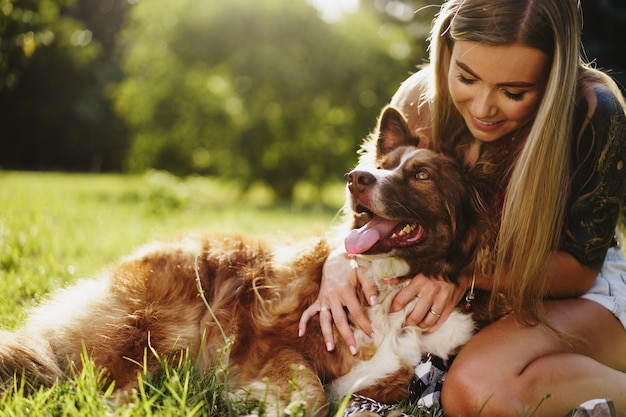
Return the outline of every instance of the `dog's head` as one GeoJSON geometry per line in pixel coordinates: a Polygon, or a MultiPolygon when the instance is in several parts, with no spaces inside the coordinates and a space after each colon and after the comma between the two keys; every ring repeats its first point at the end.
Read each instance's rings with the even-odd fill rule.
{"type": "Polygon", "coordinates": [[[345,248],[351,254],[400,257],[409,263],[412,273],[422,272],[428,275],[441,275],[453,281],[464,269],[472,267],[482,244],[481,230],[485,225],[480,202],[467,168],[462,166],[456,159],[418,146],[418,139],[413,136],[403,116],[395,108],[387,107],[381,115],[374,139],[375,162],[362,164],[348,174],[347,187],[348,202],[353,213],[353,229],[345,240],[345,248]]]}

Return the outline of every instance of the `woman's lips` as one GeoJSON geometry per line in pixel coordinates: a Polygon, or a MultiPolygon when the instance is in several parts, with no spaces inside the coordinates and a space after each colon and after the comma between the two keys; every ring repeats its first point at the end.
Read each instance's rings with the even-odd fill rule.
{"type": "Polygon", "coordinates": [[[470,116],[472,122],[477,129],[484,131],[491,131],[496,129],[501,126],[504,122],[505,121],[493,122],[483,121],[471,115],[470,116]]]}

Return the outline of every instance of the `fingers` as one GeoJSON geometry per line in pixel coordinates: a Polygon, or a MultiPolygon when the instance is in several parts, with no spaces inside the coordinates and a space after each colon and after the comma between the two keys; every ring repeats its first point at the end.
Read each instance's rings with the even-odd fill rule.
{"type": "Polygon", "coordinates": [[[307,325],[310,319],[319,313],[319,318],[320,326],[327,350],[332,351],[334,348],[334,337],[332,324],[333,316],[330,308],[326,305],[322,305],[318,299],[317,301],[305,310],[302,315],[299,322],[298,337],[303,337],[306,332],[307,325]]]}
{"type": "Polygon", "coordinates": [[[343,307],[341,304],[337,303],[329,309],[329,314],[324,314],[320,313],[320,323],[322,323],[322,319],[324,316],[328,316],[328,322],[324,321],[324,325],[322,325],[322,331],[326,345],[327,350],[331,351],[335,349],[332,327],[333,321],[337,330],[353,355],[357,353],[356,345],[356,341],[351,327],[348,321],[347,316],[343,307]],[[324,328],[327,324],[328,328],[324,328]]]}
{"type": "Polygon", "coordinates": [[[303,337],[306,332],[307,325],[310,319],[317,314],[320,309],[318,301],[307,308],[303,313],[301,317],[299,322],[298,337],[303,337]]]}
{"type": "MultiPolygon", "coordinates": [[[[358,276],[345,252],[335,251],[329,256],[324,265],[322,276],[322,283],[318,297],[314,304],[307,308],[301,317],[298,330],[300,338],[305,334],[308,321],[317,314],[319,314],[320,327],[326,347],[329,351],[335,349],[334,328],[336,328],[351,352],[356,353],[356,344],[355,337],[349,323],[344,307],[349,311],[353,320],[366,332],[371,334],[371,324],[363,312],[357,297],[357,287],[363,278],[358,276]]],[[[368,291],[372,293],[371,287],[368,291]]]]}
{"type": "MultiPolygon", "coordinates": [[[[327,350],[331,351],[335,349],[334,333],[333,328],[333,322],[344,340],[350,351],[353,355],[357,353],[356,345],[356,341],[344,310],[341,304],[337,304],[332,308],[326,305],[322,305],[318,300],[304,311],[300,319],[299,324],[298,337],[303,337],[309,320],[319,313],[319,318],[320,326],[327,350]]],[[[366,317],[361,310],[360,315],[366,317]]]]}
{"type": "Polygon", "coordinates": [[[356,271],[357,278],[359,282],[363,293],[370,306],[376,305],[378,294],[378,288],[375,282],[371,278],[364,268],[358,267],[356,271]]]}
{"type": "Polygon", "coordinates": [[[405,308],[414,300],[416,300],[412,309],[407,316],[406,321],[406,325],[415,325],[430,332],[435,331],[448,317],[454,309],[462,296],[462,291],[453,283],[440,279],[428,277],[420,274],[413,278],[409,284],[397,295],[392,304],[392,311],[398,311],[405,308]]]}
{"type": "Polygon", "coordinates": [[[334,337],[332,324],[333,320],[333,316],[329,307],[325,305],[320,307],[319,314],[320,326],[327,350],[330,351],[334,350],[334,337]]]}

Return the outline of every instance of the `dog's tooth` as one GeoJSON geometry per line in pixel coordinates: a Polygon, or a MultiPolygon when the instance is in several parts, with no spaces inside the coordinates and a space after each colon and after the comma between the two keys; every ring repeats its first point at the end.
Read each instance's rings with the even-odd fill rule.
{"type": "Polygon", "coordinates": [[[404,236],[410,233],[415,230],[416,226],[413,224],[407,224],[398,232],[394,232],[390,237],[391,239],[396,238],[404,236]]]}
{"type": "Polygon", "coordinates": [[[412,232],[413,228],[414,227],[410,224],[408,224],[400,231],[400,235],[404,235],[409,233],[412,232]]]}

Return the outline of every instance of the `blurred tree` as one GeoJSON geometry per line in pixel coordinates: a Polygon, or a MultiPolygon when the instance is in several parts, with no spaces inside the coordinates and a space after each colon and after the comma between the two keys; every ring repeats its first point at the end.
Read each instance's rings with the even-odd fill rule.
{"type": "Polygon", "coordinates": [[[59,10],[67,1],[54,2],[46,0],[35,0],[27,2],[15,0],[0,0],[0,91],[4,91],[13,87],[17,82],[20,72],[27,64],[29,60],[38,48],[49,46],[54,41],[55,35],[54,28],[59,16],[59,10]]]}
{"type": "Polygon", "coordinates": [[[427,58],[428,38],[430,34],[431,25],[436,13],[439,12],[443,0],[361,0],[361,6],[370,9],[378,15],[383,24],[396,27],[400,30],[411,40],[410,44],[410,56],[419,58],[418,64],[424,63],[427,58]]]}
{"type": "Polygon", "coordinates": [[[132,129],[132,144],[126,163],[131,171],[140,171],[149,167],[168,170],[181,175],[200,173],[240,179],[245,186],[259,180],[272,185],[281,198],[288,198],[297,182],[305,180],[314,183],[338,179],[354,162],[358,143],[373,127],[379,110],[414,66],[409,60],[410,42],[400,29],[381,25],[376,15],[367,10],[345,16],[339,21],[329,25],[320,19],[316,10],[304,1],[280,0],[178,0],[153,0],[134,5],[129,21],[120,38],[119,47],[123,54],[124,80],[112,90],[118,113],[132,129]]]}
{"type": "MultiPolygon", "coordinates": [[[[119,8],[102,9],[102,5],[114,0],[61,0],[0,0],[0,118],[2,129],[0,136],[0,167],[14,169],[55,169],[93,171],[120,169],[127,144],[127,135],[124,126],[111,110],[110,104],[102,92],[106,85],[121,75],[112,53],[112,42],[106,43],[103,31],[99,31],[95,19],[88,19],[87,7],[115,27],[119,27],[124,12],[111,13],[119,8]]],[[[129,4],[124,0],[115,0],[115,4],[129,4]]]]}

